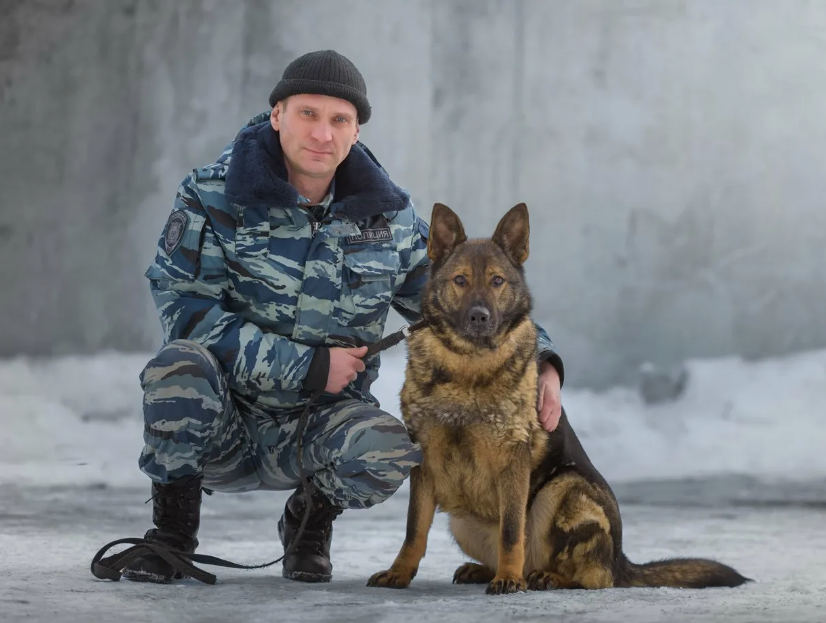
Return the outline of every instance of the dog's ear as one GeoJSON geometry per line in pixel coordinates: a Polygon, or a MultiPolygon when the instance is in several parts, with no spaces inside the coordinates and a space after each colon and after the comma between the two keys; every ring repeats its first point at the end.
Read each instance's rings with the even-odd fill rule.
{"type": "Polygon", "coordinates": [[[527,260],[529,254],[529,237],[530,229],[529,224],[528,209],[525,203],[519,203],[508,211],[502,218],[498,224],[492,239],[519,267],[527,260]]]}
{"type": "Polygon", "coordinates": [[[457,246],[467,240],[462,224],[458,216],[446,205],[439,203],[435,203],[432,212],[429,232],[427,252],[429,259],[434,263],[441,262],[449,256],[457,246]]]}

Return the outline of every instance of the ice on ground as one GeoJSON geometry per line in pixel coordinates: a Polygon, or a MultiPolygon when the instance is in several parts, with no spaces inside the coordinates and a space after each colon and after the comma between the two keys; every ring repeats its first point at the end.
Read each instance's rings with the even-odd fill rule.
{"type": "MultiPolygon", "coordinates": [[[[450,583],[454,570],[466,560],[448,534],[445,515],[437,515],[417,577],[407,590],[366,588],[367,577],[391,564],[405,533],[406,500],[398,495],[371,509],[345,512],[335,523],[332,553],[334,573],[330,584],[308,585],[282,579],[279,567],[251,572],[203,566],[218,576],[218,584],[210,586],[191,580],[170,586],[96,580],[89,572],[90,559],[100,546],[119,537],[138,536],[149,527],[151,513],[146,488],[49,488],[0,485],[0,508],[4,509],[0,537],[0,619],[5,623],[85,623],[89,621],[205,623],[307,622],[471,623],[509,621],[732,623],[821,623],[826,620],[826,538],[822,513],[800,508],[680,508],[631,505],[622,508],[626,552],[635,563],[671,556],[708,556],[726,562],[756,581],[734,589],[681,590],[649,588],[536,592],[497,597],[484,595],[484,585],[457,586],[450,583]]],[[[285,493],[258,492],[246,494],[208,496],[204,498],[199,552],[250,564],[273,560],[282,553],[275,526],[284,506],[285,493]]]]}

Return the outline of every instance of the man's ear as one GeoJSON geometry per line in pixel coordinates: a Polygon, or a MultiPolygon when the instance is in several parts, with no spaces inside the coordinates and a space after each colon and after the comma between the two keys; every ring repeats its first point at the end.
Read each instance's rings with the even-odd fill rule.
{"type": "Polygon", "coordinates": [[[358,142],[360,134],[360,126],[357,120],[356,124],[355,135],[352,144],[354,145],[358,142]]]}
{"type": "Polygon", "coordinates": [[[280,102],[278,102],[272,110],[270,116],[271,125],[273,129],[277,132],[279,131],[280,127],[281,116],[283,113],[280,102]]]}

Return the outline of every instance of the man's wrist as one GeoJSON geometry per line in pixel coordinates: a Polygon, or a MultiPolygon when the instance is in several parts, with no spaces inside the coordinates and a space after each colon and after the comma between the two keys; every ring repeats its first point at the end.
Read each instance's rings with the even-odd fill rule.
{"type": "Polygon", "coordinates": [[[305,378],[303,382],[303,386],[306,390],[313,391],[325,390],[327,384],[330,368],[330,352],[328,347],[317,347],[305,378]]]}
{"type": "Polygon", "coordinates": [[[540,373],[545,373],[549,368],[555,370],[559,378],[560,387],[562,387],[564,380],[564,368],[562,360],[558,354],[552,352],[550,353],[545,353],[540,362],[540,373]]]}

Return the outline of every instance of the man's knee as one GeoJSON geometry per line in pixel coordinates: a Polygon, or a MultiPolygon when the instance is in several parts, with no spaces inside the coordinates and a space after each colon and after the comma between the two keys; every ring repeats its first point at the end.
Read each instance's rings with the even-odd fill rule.
{"type": "Polygon", "coordinates": [[[176,340],[164,345],[142,371],[140,380],[146,396],[150,400],[168,400],[198,396],[209,396],[220,397],[225,391],[225,382],[221,368],[214,356],[208,349],[194,342],[186,340],[176,340]]]}
{"type": "Polygon", "coordinates": [[[146,366],[141,375],[141,382],[144,392],[144,414],[148,432],[162,424],[167,428],[173,427],[178,430],[194,426],[200,428],[210,423],[224,410],[227,397],[226,383],[216,358],[204,347],[188,340],[175,340],[164,346],[146,366]]]}
{"type": "Polygon", "coordinates": [[[143,387],[155,383],[163,383],[172,378],[201,378],[216,382],[223,374],[218,363],[214,356],[206,347],[189,340],[174,340],[161,348],[145,367],[141,375],[141,382],[143,387]]]}
{"type": "Polygon", "coordinates": [[[141,375],[141,381],[144,392],[144,448],[139,463],[143,471],[159,482],[198,473],[206,455],[214,446],[213,437],[229,400],[225,381],[215,358],[207,349],[191,341],[177,340],[164,346],[147,365],[141,375]]]}
{"type": "Polygon", "coordinates": [[[402,485],[413,467],[420,464],[422,456],[420,447],[411,441],[407,431],[402,422],[390,415],[382,413],[365,419],[365,421],[347,431],[341,458],[337,467],[337,475],[349,490],[347,495],[342,491],[342,497],[349,498],[349,507],[370,507],[387,499],[402,485]]]}

